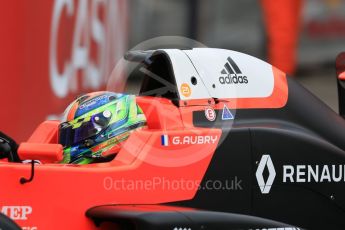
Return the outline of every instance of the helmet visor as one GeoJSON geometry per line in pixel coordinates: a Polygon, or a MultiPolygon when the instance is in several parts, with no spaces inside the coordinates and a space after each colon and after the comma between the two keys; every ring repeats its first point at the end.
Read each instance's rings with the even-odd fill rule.
{"type": "Polygon", "coordinates": [[[82,121],[76,124],[75,121],[65,122],[60,125],[59,130],[59,142],[64,148],[74,146],[72,145],[80,144],[84,141],[99,134],[103,130],[106,128],[109,123],[111,117],[108,111],[106,114],[105,112],[93,115],[88,121],[82,121]]]}

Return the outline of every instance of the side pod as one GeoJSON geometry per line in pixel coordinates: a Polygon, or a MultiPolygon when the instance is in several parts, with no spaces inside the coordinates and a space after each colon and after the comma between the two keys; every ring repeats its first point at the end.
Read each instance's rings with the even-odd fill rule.
{"type": "Polygon", "coordinates": [[[131,206],[127,205],[106,205],[92,208],[87,211],[86,215],[94,221],[96,225],[102,228],[102,224],[107,223],[116,223],[117,229],[126,230],[195,230],[208,229],[212,230],[251,229],[274,229],[297,230],[298,228],[282,223],[266,219],[245,215],[218,212],[204,211],[170,206],[152,205],[135,205],[131,206]]]}

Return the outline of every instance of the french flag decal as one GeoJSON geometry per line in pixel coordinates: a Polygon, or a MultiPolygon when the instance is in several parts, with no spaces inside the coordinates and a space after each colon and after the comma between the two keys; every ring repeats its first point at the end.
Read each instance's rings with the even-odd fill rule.
{"type": "Polygon", "coordinates": [[[169,144],[168,135],[161,135],[161,142],[162,146],[168,146],[169,144]]]}

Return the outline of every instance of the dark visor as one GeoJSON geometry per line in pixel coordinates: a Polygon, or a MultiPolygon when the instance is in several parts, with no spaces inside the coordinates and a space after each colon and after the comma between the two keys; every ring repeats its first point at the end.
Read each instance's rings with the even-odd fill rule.
{"type": "Polygon", "coordinates": [[[110,118],[111,117],[104,117],[102,113],[98,113],[100,114],[93,115],[89,121],[84,122],[79,126],[81,127],[73,128],[73,126],[69,122],[65,122],[60,125],[59,132],[59,143],[63,145],[65,147],[64,148],[72,146],[92,137],[96,135],[108,125],[110,118]]]}
{"type": "Polygon", "coordinates": [[[63,145],[65,147],[69,147],[73,145],[91,137],[97,134],[98,130],[97,129],[91,121],[87,122],[84,122],[80,127],[76,128],[73,129],[73,127],[67,123],[64,127],[60,126],[59,135],[59,143],[63,145]]]}

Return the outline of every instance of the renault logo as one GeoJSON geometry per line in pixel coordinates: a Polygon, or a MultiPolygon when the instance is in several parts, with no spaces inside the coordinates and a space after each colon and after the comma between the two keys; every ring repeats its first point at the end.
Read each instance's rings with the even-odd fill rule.
{"type": "Polygon", "coordinates": [[[259,163],[256,173],[256,178],[262,194],[268,194],[274,181],[276,174],[276,172],[272,161],[270,156],[268,155],[263,155],[259,163]],[[263,174],[265,167],[267,167],[269,175],[266,182],[265,181],[263,175],[263,174]]]}

